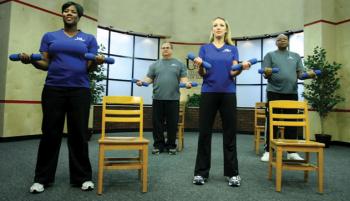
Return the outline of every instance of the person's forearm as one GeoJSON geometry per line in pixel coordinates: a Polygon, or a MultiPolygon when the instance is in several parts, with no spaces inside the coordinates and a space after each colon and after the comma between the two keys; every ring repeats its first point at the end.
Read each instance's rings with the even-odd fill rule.
{"type": "Polygon", "coordinates": [[[31,63],[35,68],[45,71],[49,70],[48,69],[48,62],[44,60],[39,60],[41,61],[32,61],[31,63]]]}
{"type": "Polygon", "coordinates": [[[201,67],[199,67],[198,72],[199,75],[203,77],[206,73],[206,72],[205,68],[201,67]]]}
{"type": "Polygon", "coordinates": [[[149,84],[153,83],[153,79],[149,78],[150,77],[145,77],[144,80],[144,82],[147,82],[149,84]]]}
{"type": "Polygon", "coordinates": [[[94,61],[88,61],[88,65],[87,63],[88,67],[88,72],[95,71],[97,68],[97,63],[94,61]]]}

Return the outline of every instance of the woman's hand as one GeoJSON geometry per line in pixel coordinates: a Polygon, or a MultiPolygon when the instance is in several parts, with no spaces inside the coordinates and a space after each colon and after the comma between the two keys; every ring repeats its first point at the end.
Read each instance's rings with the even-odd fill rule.
{"type": "Polygon", "coordinates": [[[105,57],[103,55],[99,54],[100,55],[96,55],[95,59],[95,63],[98,65],[103,64],[105,59],[105,57]]]}
{"type": "Polygon", "coordinates": [[[30,55],[29,55],[25,53],[21,53],[20,56],[20,61],[24,64],[30,64],[31,62],[31,60],[30,55]]]}
{"type": "Polygon", "coordinates": [[[195,67],[197,68],[198,66],[198,72],[200,76],[204,76],[206,74],[206,70],[205,69],[202,65],[203,61],[202,58],[198,57],[197,57],[192,61],[194,61],[194,65],[193,63],[194,67],[195,67]]]}
{"type": "Polygon", "coordinates": [[[203,62],[202,58],[198,57],[197,57],[193,60],[194,64],[192,64],[196,67],[201,67],[201,66],[203,62]]]}

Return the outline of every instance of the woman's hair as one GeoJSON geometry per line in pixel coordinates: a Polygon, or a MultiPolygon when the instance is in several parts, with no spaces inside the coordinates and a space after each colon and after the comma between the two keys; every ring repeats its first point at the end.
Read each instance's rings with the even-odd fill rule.
{"type": "MultiPolygon", "coordinates": [[[[224,38],[224,42],[230,45],[234,45],[234,44],[231,38],[231,30],[229,24],[227,20],[221,17],[217,17],[212,20],[214,21],[218,19],[220,19],[224,21],[226,26],[226,32],[224,38]]],[[[209,39],[209,41],[210,43],[214,41],[214,35],[212,31],[209,39]]]]}
{"type": "Polygon", "coordinates": [[[64,10],[73,5],[76,8],[79,19],[82,15],[83,17],[84,11],[83,7],[80,4],[70,1],[68,2],[67,2],[62,5],[61,11],[63,14],[64,10]]]}

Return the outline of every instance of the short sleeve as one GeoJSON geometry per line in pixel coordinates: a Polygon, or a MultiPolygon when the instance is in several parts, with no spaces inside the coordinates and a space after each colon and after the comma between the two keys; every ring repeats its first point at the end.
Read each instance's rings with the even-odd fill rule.
{"type": "Polygon", "coordinates": [[[88,52],[90,53],[97,54],[98,49],[98,45],[96,39],[93,35],[91,35],[91,39],[89,44],[88,47],[88,52]]]}
{"type": "Polygon", "coordinates": [[[42,52],[48,52],[49,46],[49,40],[50,36],[49,38],[49,33],[45,33],[41,40],[40,48],[39,51],[42,52]]]}
{"type": "Polygon", "coordinates": [[[297,71],[303,72],[304,70],[304,66],[302,62],[301,58],[297,53],[297,71]]]}
{"type": "Polygon", "coordinates": [[[185,63],[184,65],[181,61],[180,63],[181,63],[180,75],[181,79],[183,77],[187,77],[187,69],[185,65],[185,63]]]}
{"type": "Polygon", "coordinates": [[[264,56],[263,63],[263,68],[270,67],[272,67],[272,63],[270,53],[268,53],[264,56]]]}
{"type": "Polygon", "coordinates": [[[147,77],[151,78],[153,81],[155,77],[155,67],[156,63],[152,63],[154,64],[151,64],[148,70],[147,77]]]}
{"type": "Polygon", "coordinates": [[[203,59],[204,61],[205,54],[205,50],[204,45],[200,47],[199,53],[199,57],[203,59]]]}
{"type": "Polygon", "coordinates": [[[239,59],[239,55],[238,50],[236,46],[232,46],[233,48],[232,49],[233,55],[231,56],[233,56],[232,60],[234,61],[235,59],[238,63],[239,59]]]}

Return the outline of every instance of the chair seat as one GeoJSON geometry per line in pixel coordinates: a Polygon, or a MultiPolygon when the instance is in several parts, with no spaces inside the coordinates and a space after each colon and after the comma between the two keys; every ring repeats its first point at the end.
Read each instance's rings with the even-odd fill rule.
{"type": "Polygon", "coordinates": [[[99,144],[148,144],[149,142],[150,141],[144,138],[136,137],[106,137],[103,139],[99,139],[99,144]]]}
{"type": "Polygon", "coordinates": [[[326,146],[322,143],[311,141],[302,140],[288,139],[275,139],[271,140],[271,145],[284,146],[292,146],[309,147],[322,147],[326,146]]]}

